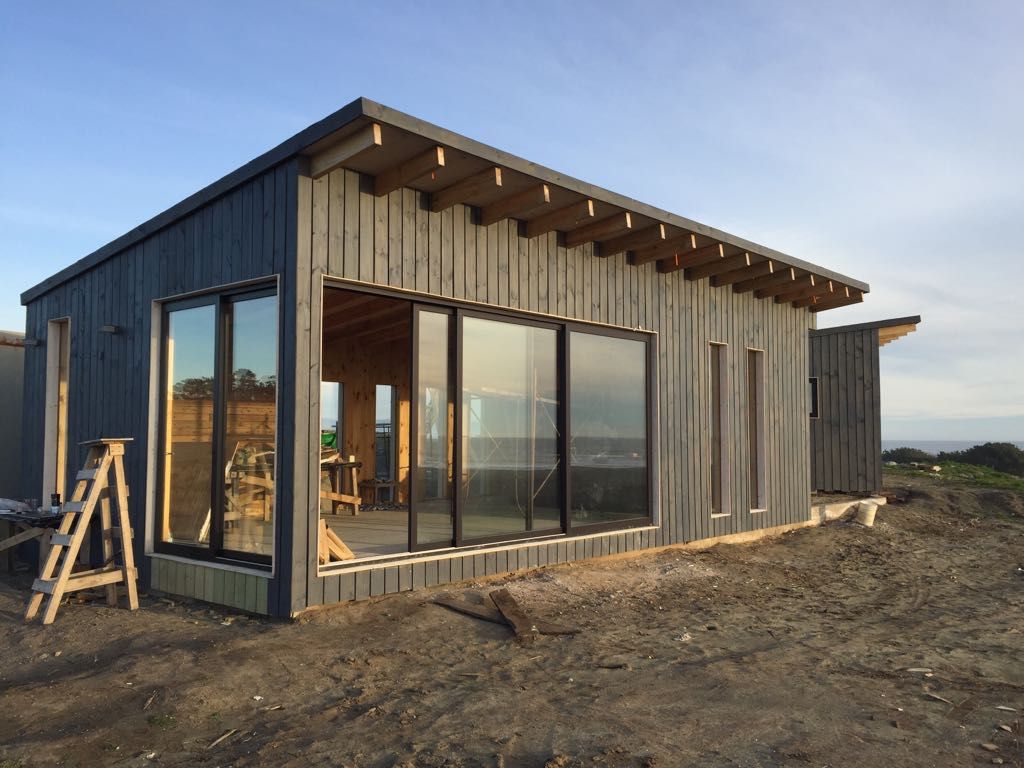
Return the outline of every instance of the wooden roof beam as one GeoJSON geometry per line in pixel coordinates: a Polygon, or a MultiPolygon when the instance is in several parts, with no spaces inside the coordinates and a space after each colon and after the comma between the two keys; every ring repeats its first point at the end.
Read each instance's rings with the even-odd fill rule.
{"type": "Polygon", "coordinates": [[[606,218],[582,226],[565,233],[565,248],[572,248],[586,243],[604,239],[620,233],[625,230],[632,230],[632,217],[630,211],[623,211],[606,218]]]}
{"type": "Polygon", "coordinates": [[[767,276],[750,278],[733,284],[733,291],[737,293],[741,293],[773,287],[780,284],[791,287],[796,278],[796,272],[794,268],[790,267],[784,267],[767,276]]]}
{"type": "Polygon", "coordinates": [[[811,312],[817,312],[824,311],[862,302],[864,296],[863,292],[855,289],[847,289],[849,292],[849,296],[838,298],[821,300],[817,303],[810,306],[809,308],[811,312]]]}
{"type": "Polygon", "coordinates": [[[686,270],[686,278],[690,280],[697,280],[732,271],[746,268],[751,265],[752,258],[748,251],[738,254],[697,265],[686,270]]]}
{"type": "Polygon", "coordinates": [[[720,242],[701,247],[682,255],[676,255],[671,258],[657,261],[657,270],[662,273],[671,273],[679,270],[702,266],[710,263],[714,263],[724,259],[724,247],[720,242]]]}
{"type": "Polygon", "coordinates": [[[434,174],[439,169],[445,166],[445,152],[443,146],[436,145],[396,166],[378,174],[374,183],[374,195],[379,196],[384,196],[429,174],[434,174]]]}
{"type": "Polygon", "coordinates": [[[526,227],[527,238],[535,238],[557,230],[568,230],[594,217],[594,201],[589,198],[543,214],[528,221],[526,227]]]}
{"type": "Polygon", "coordinates": [[[381,146],[382,142],[381,126],[377,123],[373,123],[347,137],[340,142],[312,157],[310,161],[310,175],[315,179],[343,165],[365,151],[381,146]]]}
{"type": "Polygon", "coordinates": [[[441,212],[459,203],[465,202],[502,186],[502,171],[500,167],[495,166],[464,178],[432,194],[430,204],[431,212],[441,212]]]}
{"type": "Polygon", "coordinates": [[[486,206],[481,209],[481,225],[486,226],[507,218],[518,218],[541,207],[545,207],[550,204],[550,187],[546,184],[537,184],[502,198],[486,206]]]}
{"type": "Polygon", "coordinates": [[[696,249],[696,236],[691,233],[686,233],[643,248],[638,248],[630,253],[630,263],[637,266],[662,259],[686,254],[696,249]]]}
{"type": "Polygon", "coordinates": [[[711,285],[715,287],[722,287],[731,285],[754,278],[773,275],[778,265],[773,260],[769,259],[749,264],[749,267],[740,267],[711,276],[711,285]]]}
{"type": "Polygon", "coordinates": [[[607,257],[623,252],[658,243],[666,239],[666,228],[664,224],[659,223],[650,227],[632,231],[628,233],[601,241],[598,256],[607,257]]]}
{"type": "Polygon", "coordinates": [[[807,275],[797,276],[794,282],[786,282],[761,288],[755,290],[755,297],[759,299],[772,298],[783,294],[790,293],[799,288],[813,288],[816,283],[814,275],[807,275]]]}
{"type": "Polygon", "coordinates": [[[834,290],[834,286],[833,281],[815,277],[813,281],[809,285],[805,283],[803,287],[797,288],[792,291],[778,294],[775,297],[775,302],[781,304],[792,302],[801,299],[813,296],[823,297],[832,294],[834,290]]]}
{"type": "Polygon", "coordinates": [[[848,300],[850,296],[850,289],[846,286],[836,285],[833,293],[823,297],[814,295],[792,301],[793,306],[797,308],[809,307],[824,301],[841,300],[848,300]]]}

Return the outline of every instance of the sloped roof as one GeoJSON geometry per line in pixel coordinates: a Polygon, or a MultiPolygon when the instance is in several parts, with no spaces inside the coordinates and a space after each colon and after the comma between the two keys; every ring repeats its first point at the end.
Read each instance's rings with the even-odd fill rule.
{"type": "Polygon", "coordinates": [[[298,155],[307,158],[309,172],[316,177],[341,167],[373,177],[375,194],[385,195],[403,185],[429,194],[433,211],[459,203],[478,207],[483,225],[508,217],[522,221],[529,237],[560,231],[567,247],[593,241],[599,258],[626,252],[632,265],[665,273],[680,271],[690,280],[708,279],[715,286],[730,286],[737,292],[752,292],[759,298],[820,311],[861,301],[870,287],[865,283],[700,223],[579,180],[483,144],[361,97],[281,144],[23,293],[21,299],[24,305],[276,165],[298,155]]]}

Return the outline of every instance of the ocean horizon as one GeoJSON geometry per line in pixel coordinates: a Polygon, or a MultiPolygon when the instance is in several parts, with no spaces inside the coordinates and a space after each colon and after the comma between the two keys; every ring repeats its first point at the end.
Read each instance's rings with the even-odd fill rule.
{"type": "Polygon", "coordinates": [[[903,447],[913,448],[931,453],[960,451],[989,442],[1010,442],[1024,450],[1024,441],[962,440],[898,440],[882,439],[881,446],[883,451],[903,447]]]}

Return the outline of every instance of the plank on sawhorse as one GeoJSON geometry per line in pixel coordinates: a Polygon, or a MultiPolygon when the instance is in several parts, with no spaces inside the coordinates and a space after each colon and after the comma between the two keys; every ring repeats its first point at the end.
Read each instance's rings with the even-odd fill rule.
{"type": "Polygon", "coordinates": [[[42,624],[52,623],[65,593],[93,587],[105,586],[108,605],[117,605],[117,584],[124,583],[130,610],[138,609],[136,576],[127,499],[128,495],[123,461],[126,439],[107,438],[83,443],[89,449],[85,465],[76,478],[76,485],[72,498],[64,507],[64,515],[57,530],[51,537],[50,548],[43,562],[39,578],[34,581],[25,616],[26,621],[34,618],[47,594],[50,598],[42,617],[42,624]],[[73,567],[98,505],[104,562],[101,568],[73,574],[73,567]],[[114,526],[111,511],[111,497],[116,501],[118,525],[114,526]],[[108,481],[111,471],[114,475],[113,487],[108,481]],[[116,543],[120,543],[120,552],[115,551],[116,543]]]}

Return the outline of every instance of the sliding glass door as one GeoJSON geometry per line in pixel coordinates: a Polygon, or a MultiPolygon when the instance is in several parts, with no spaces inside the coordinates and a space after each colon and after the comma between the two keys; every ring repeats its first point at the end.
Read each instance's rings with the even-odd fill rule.
{"type": "Polygon", "coordinates": [[[461,322],[461,436],[462,454],[460,506],[462,539],[467,541],[498,538],[538,531],[560,532],[561,527],[558,358],[558,331],[554,328],[463,315],[461,322]]]}
{"type": "Polygon", "coordinates": [[[276,467],[277,365],[278,302],[273,291],[251,292],[210,296],[167,304],[164,309],[163,370],[164,392],[161,417],[160,515],[156,547],[161,551],[203,558],[224,557],[269,564],[273,553],[276,467]]]}

